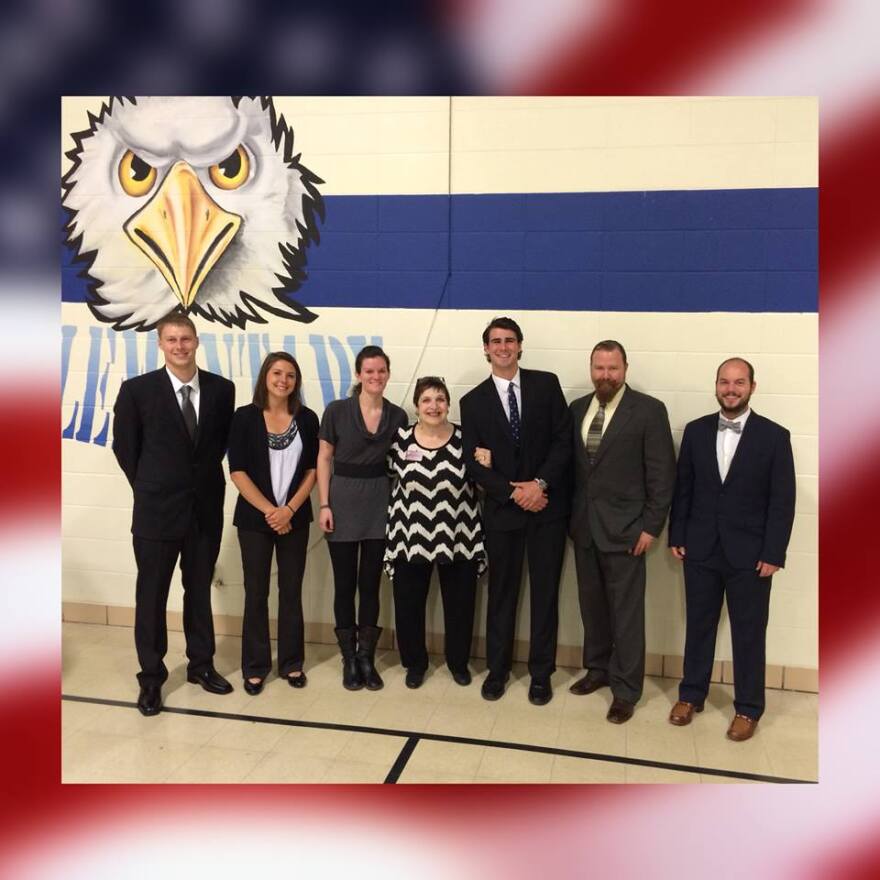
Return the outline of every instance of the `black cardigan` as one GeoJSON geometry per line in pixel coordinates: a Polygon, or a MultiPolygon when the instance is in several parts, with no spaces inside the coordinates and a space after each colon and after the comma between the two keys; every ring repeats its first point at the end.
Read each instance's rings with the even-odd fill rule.
{"type": "MultiPolygon", "coordinates": [[[[268,438],[262,411],[252,403],[236,409],[233,417],[229,440],[228,457],[230,473],[237,471],[244,471],[269,501],[274,499],[270,472],[268,438]]],[[[299,488],[306,471],[316,468],[319,424],[317,416],[313,411],[302,406],[295,418],[303,445],[302,454],[290,484],[286,501],[290,500],[299,488]]],[[[262,513],[239,494],[234,514],[233,525],[246,530],[274,533],[262,513]]],[[[291,518],[291,529],[306,528],[313,518],[311,500],[307,499],[291,518]]]]}

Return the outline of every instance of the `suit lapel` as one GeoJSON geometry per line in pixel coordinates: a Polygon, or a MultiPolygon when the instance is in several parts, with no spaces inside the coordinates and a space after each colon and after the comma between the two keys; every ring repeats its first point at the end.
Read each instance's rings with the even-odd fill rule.
{"type": "Polygon", "coordinates": [[[577,451],[576,454],[582,465],[589,467],[590,465],[582,435],[582,427],[584,418],[591,404],[594,394],[592,393],[584,397],[573,412],[574,443],[577,451]]]}
{"type": "Polygon", "coordinates": [[[199,409],[194,446],[198,447],[202,438],[208,435],[207,427],[213,411],[212,403],[213,399],[213,385],[209,378],[206,382],[206,373],[201,370],[198,371],[199,383],[199,409]]]}
{"type": "Polygon", "coordinates": [[[487,403],[497,427],[512,445],[513,443],[512,435],[509,421],[503,407],[493,378],[491,374],[484,384],[486,389],[487,403]]]}
{"type": "Polygon", "coordinates": [[[757,426],[756,415],[753,410],[745,422],[740,439],[730,463],[724,483],[727,484],[730,480],[735,471],[741,469],[742,465],[740,462],[744,459],[749,457],[749,450],[756,441],[757,426]]]}
{"type": "Polygon", "coordinates": [[[159,384],[161,391],[162,406],[178,429],[187,443],[192,443],[184,421],[179,401],[166,368],[160,368],[159,384]]]}

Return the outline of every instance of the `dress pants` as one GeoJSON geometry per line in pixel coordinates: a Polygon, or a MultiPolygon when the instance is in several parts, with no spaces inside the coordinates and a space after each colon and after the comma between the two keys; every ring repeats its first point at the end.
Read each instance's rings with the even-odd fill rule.
{"type": "Polygon", "coordinates": [[[543,522],[531,519],[526,527],[510,531],[486,531],[485,537],[489,566],[487,614],[487,661],[490,677],[504,681],[511,670],[517,606],[521,587],[524,553],[528,554],[531,618],[528,668],[532,679],[546,683],[555,669],[558,623],[558,592],[566,539],[566,524],[564,519],[543,522]]]}
{"type": "Polygon", "coordinates": [[[244,578],[245,601],[242,638],[242,672],[245,679],[252,677],[265,678],[270,672],[272,664],[269,628],[268,601],[273,550],[277,558],[278,576],[278,675],[285,678],[290,672],[302,670],[304,657],[304,626],[302,604],[302,586],[310,528],[306,525],[284,535],[240,529],[238,531],[244,578]]]}
{"type": "Polygon", "coordinates": [[[154,540],[133,536],[133,546],[138,571],[136,584],[135,643],[141,669],[137,677],[141,686],[163,684],[169,675],[163,660],[167,650],[166,607],[172,575],[179,556],[183,586],[183,624],[186,641],[187,671],[192,674],[198,674],[212,667],[215,645],[210,590],[220,545],[221,531],[206,531],[193,519],[185,536],[175,540],[154,540]]]}
{"type": "MultiPolygon", "coordinates": [[[[425,612],[431,577],[434,564],[427,562],[413,562],[397,559],[394,563],[393,589],[394,593],[396,634],[402,665],[409,670],[424,673],[428,667],[428,655],[425,643],[425,612]]],[[[463,672],[467,670],[473,633],[477,564],[476,560],[459,560],[437,566],[443,605],[445,632],[445,654],[447,665],[452,672],[463,672]]]]}
{"type": "Polygon", "coordinates": [[[575,557],[580,608],[584,630],[583,662],[592,679],[608,680],[613,696],[634,704],[642,696],[645,662],[645,620],[644,605],[646,581],[645,555],[634,556],[626,552],[603,552],[593,544],[588,547],[575,543],[575,557]]]}
{"type": "Polygon", "coordinates": [[[385,539],[371,539],[359,541],[327,541],[334,577],[334,613],[337,628],[347,629],[357,626],[377,626],[379,612],[379,593],[385,545],[385,539]],[[358,613],[355,617],[355,596],[356,592],[358,596],[358,613]]]}
{"type": "Polygon", "coordinates": [[[686,639],[683,675],[678,699],[702,706],[708,692],[715,651],[717,628],[723,600],[726,593],[731,633],[734,673],[735,712],[759,720],[765,708],[766,629],[769,615],[769,602],[772,577],[759,577],[755,569],[737,569],[729,564],[719,544],[707,560],[693,561],[686,557],[684,563],[686,606],[686,639]]]}

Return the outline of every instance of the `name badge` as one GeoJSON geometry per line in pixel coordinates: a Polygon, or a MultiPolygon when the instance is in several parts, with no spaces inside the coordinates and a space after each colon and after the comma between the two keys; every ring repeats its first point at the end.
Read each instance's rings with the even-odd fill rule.
{"type": "Polygon", "coordinates": [[[406,450],[405,457],[405,461],[421,461],[423,458],[423,450],[416,445],[412,445],[406,450]]]}

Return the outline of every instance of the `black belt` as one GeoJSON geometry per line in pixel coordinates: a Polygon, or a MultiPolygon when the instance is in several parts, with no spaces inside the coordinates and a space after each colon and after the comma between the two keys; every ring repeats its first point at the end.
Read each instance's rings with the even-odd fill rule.
{"type": "Polygon", "coordinates": [[[359,464],[344,462],[334,461],[333,467],[334,471],[334,475],[339,476],[357,478],[376,478],[388,476],[384,461],[370,464],[359,464]]]}

